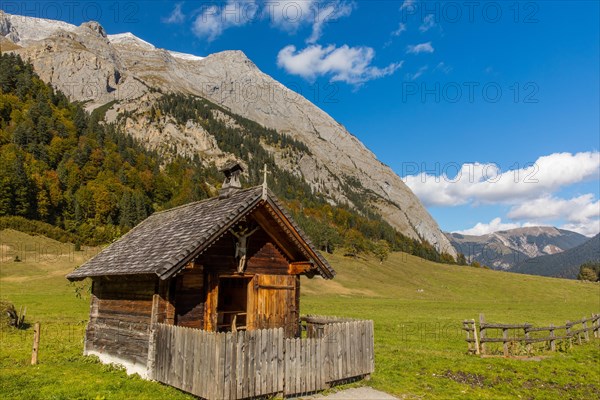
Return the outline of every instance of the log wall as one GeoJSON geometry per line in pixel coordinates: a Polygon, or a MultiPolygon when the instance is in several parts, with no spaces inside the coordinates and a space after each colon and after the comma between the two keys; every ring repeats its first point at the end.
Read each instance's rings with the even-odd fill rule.
{"type": "Polygon", "coordinates": [[[93,279],[90,320],[86,330],[85,352],[109,356],[136,365],[145,366],[147,362],[149,337],[152,318],[154,295],[157,290],[157,278],[150,276],[138,276],[130,278],[126,277],[104,278],[93,279]]]}

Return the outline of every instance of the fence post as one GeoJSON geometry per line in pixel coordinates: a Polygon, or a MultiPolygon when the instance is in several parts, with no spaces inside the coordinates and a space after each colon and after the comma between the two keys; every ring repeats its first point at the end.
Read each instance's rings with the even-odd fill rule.
{"type": "Polygon", "coordinates": [[[554,325],[552,324],[549,325],[550,337],[550,347],[551,351],[555,351],[556,349],[554,337],[555,337],[554,330],[554,325]]]}
{"type": "Polygon", "coordinates": [[[36,365],[38,362],[38,353],[40,337],[40,323],[36,322],[34,326],[34,338],[32,352],[31,365],[36,365]]]}
{"type": "Polygon", "coordinates": [[[524,327],[524,331],[526,342],[526,350],[528,355],[530,355],[531,354],[532,346],[531,342],[529,341],[530,337],[530,333],[529,331],[530,325],[526,323],[524,327]]]}
{"type": "Polygon", "coordinates": [[[156,352],[156,344],[157,330],[158,328],[156,323],[151,325],[149,338],[148,351],[146,370],[147,378],[155,381],[156,352]]]}
{"type": "Polygon", "coordinates": [[[589,335],[587,322],[585,316],[582,319],[582,328],[584,329],[583,334],[584,332],[584,338],[586,342],[589,342],[589,335]]]}
{"type": "Polygon", "coordinates": [[[565,326],[566,324],[566,334],[568,338],[569,342],[569,348],[572,348],[573,344],[573,335],[571,330],[572,326],[572,322],[571,322],[567,320],[565,326]]]}
{"type": "Polygon", "coordinates": [[[508,329],[504,328],[502,329],[503,345],[503,353],[504,357],[508,357],[509,356],[508,341],[508,329]]]}
{"type": "Polygon", "coordinates": [[[600,315],[592,313],[592,317],[594,318],[592,321],[592,326],[594,327],[593,332],[594,337],[596,338],[600,338],[600,315]]]}
{"type": "Polygon", "coordinates": [[[475,319],[472,319],[473,333],[475,341],[475,352],[478,356],[480,353],[480,346],[478,337],[477,328],[476,324],[475,319]]]}
{"type": "Polygon", "coordinates": [[[473,352],[472,345],[470,339],[471,326],[469,321],[465,320],[464,322],[463,320],[463,329],[465,330],[466,334],[466,338],[468,346],[468,352],[469,354],[473,352]]]}
{"type": "Polygon", "coordinates": [[[482,312],[479,316],[480,328],[480,341],[481,345],[480,346],[482,355],[485,355],[486,351],[485,339],[486,335],[485,328],[485,317],[483,313],[482,312]]]}

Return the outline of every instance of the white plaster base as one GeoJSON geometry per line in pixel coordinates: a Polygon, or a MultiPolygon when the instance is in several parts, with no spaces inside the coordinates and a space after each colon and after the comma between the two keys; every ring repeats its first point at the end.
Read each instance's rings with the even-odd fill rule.
{"type": "Polygon", "coordinates": [[[132,363],[110,354],[95,352],[97,351],[84,351],[84,355],[93,355],[98,357],[102,363],[107,364],[116,364],[124,367],[128,375],[137,374],[143,379],[149,380],[150,379],[148,375],[147,366],[138,364],[132,363]]]}

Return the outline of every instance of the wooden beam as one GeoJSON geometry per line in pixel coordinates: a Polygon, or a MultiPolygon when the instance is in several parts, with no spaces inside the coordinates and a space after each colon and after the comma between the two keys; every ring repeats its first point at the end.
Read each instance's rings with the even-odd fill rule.
{"type": "Polygon", "coordinates": [[[293,262],[289,264],[288,270],[288,274],[293,275],[297,275],[304,274],[308,272],[313,269],[314,269],[314,266],[312,262],[306,261],[302,261],[304,262],[293,262]]]}

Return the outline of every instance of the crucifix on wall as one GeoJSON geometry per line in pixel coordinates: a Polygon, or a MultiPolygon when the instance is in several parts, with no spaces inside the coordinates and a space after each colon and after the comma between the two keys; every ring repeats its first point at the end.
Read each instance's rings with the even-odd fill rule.
{"type": "Polygon", "coordinates": [[[257,231],[260,227],[257,227],[251,230],[249,227],[245,227],[237,231],[237,232],[232,229],[230,230],[231,234],[235,236],[237,240],[236,243],[235,256],[238,261],[237,273],[242,274],[244,273],[247,259],[247,252],[248,238],[257,231]]]}

